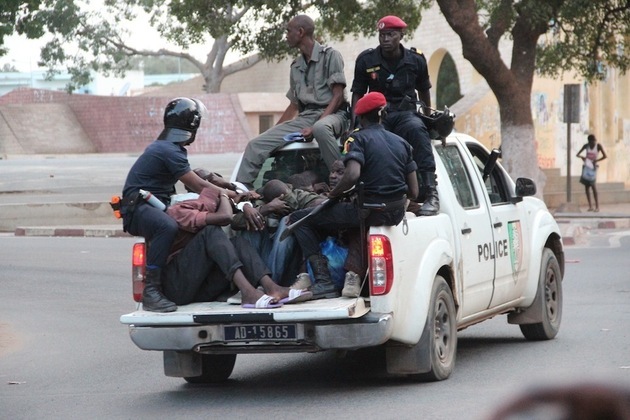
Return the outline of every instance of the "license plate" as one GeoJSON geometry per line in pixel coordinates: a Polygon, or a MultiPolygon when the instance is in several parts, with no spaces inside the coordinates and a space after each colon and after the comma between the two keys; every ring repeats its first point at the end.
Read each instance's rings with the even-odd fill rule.
{"type": "Polygon", "coordinates": [[[224,337],[225,341],[267,341],[290,340],[296,339],[296,324],[270,324],[268,325],[250,325],[228,326],[224,326],[224,337]]]}

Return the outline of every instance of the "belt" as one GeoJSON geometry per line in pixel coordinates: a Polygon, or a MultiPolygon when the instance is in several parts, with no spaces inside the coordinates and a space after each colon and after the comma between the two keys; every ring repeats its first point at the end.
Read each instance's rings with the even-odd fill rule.
{"type": "Polygon", "coordinates": [[[367,203],[366,202],[362,203],[362,208],[371,210],[380,211],[388,211],[399,210],[400,208],[404,208],[407,198],[404,194],[403,197],[392,201],[388,201],[367,203]]]}
{"type": "Polygon", "coordinates": [[[123,197],[121,201],[121,206],[133,208],[138,204],[141,198],[143,202],[144,201],[138,192],[134,192],[136,193],[133,193],[123,197]]]}
{"type": "Polygon", "coordinates": [[[417,106],[413,103],[408,102],[403,100],[404,101],[396,102],[388,102],[387,107],[388,112],[392,113],[394,112],[411,111],[415,111],[417,110],[417,106]]]}
{"type": "Polygon", "coordinates": [[[310,104],[306,104],[303,108],[305,110],[321,110],[327,108],[327,105],[310,104]]]}

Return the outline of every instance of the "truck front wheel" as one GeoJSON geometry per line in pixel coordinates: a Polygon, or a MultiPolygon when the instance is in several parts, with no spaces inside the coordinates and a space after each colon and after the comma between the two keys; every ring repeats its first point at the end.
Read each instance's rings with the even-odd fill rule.
{"type": "Polygon", "coordinates": [[[190,377],[183,377],[188,383],[199,384],[217,383],[222,382],[228,379],[232,372],[236,361],[236,354],[202,354],[202,373],[200,376],[190,377]]]}
{"type": "Polygon", "coordinates": [[[535,302],[532,306],[539,311],[542,322],[523,324],[519,325],[522,333],[527,340],[548,340],[554,338],[557,334],[559,330],[562,314],[562,276],[559,263],[554,253],[548,248],[544,248],[541,263],[539,278],[538,290],[535,302]]]}

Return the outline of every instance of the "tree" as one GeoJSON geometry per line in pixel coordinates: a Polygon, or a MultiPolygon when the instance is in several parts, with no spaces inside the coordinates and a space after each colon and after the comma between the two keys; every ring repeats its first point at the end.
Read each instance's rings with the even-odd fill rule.
{"type": "Polygon", "coordinates": [[[0,9],[0,57],[6,54],[7,50],[3,47],[4,43],[4,37],[12,35],[15,31],[15,23],[22,17],[38,9],[41,2],[37,0],[32,0],[27,2],[20,0],[3,0],[0,9]]]}
{"type": "Polygon", "coordinates": [[[564,71],[574,70],[587,81],[601,80],[605,77],[607,65],[625,72],[630,64],[630,52],[627,44],[630,39],[630,0],[482,0],[436,0],[449,25],[460,36],[464,56],[485,79],[498,101],[500,114],[503,163],[512,176],[524,176],[537,180],[541,196],[544,177],[538,167],[534,139],[534,129],[530,101],[534,76],[537,71],[545,75],[557,75],[564,71]],[[504,62],[499,49],[499,42],[504,36],[512,39],[511,61],[509,66],[504,62]]]}
{"type": "Polygon", "coordinates": [[[72,77],[69,91],[90,81],[90,71],[97,71],[121,75],[131,67],[131,58],[135,56],[153,57],[164,56],[174,57],[191,62],[204,78],[206,92],[218,92],[224,77],[250,67],[264,59],[280,59],[290,53],[284,41],[284,30],[289,19],[299,13],[319,14],[318,35],[340,38],[352,33],[372,33],[377,20],[384,14],[400,14],[413,30],[419,25],[422,7],[428,6],[430,0],[314,0],[310,1],[296,0],[215,0],[211,2],[204,0],[103,0],[105,7],[98,11],[88,11],[79,7],[75,0],[46,0],[45,6],[17,20],[17,31],[31,37],[40,37],[42,27],[55,37],[42,48],[41,63],[47,67],[49,75],[53,75],[61,68],[67,69],[72,77]],[[131,45],[128,41],[129,30],[124,26],[136,17],[141,9],[148,21],[173,48],[157,48],[150,50],[131,45]],[[204,44],[211,45],[204,59],[199,59],[190,53],[190,46],[204,44]],[[225,59],[229,51],[237,52],[244,58],[228,64],[225,59]]]}

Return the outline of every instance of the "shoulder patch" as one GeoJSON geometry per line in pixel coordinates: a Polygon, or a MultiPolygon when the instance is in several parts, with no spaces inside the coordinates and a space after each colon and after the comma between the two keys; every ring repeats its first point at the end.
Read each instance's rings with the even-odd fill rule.
{"type": "Polygon", "coordinates": [[[422,51],[421,51],[414,47],[412,47],[411,46],[410,51],[419,55],[423,55],[422,51]]]}
{"type": "Polygon", "coordinates": [[[374,49],[375,48],[370,48],[368,49],[367,49],[361,52],[357,57],[357,59],[367,54],[372,52],[374,49]]]}
{"type": "Polygon", "coordinates": [[[348,137],[344,143],[344,146],[342,154],[347,154],[349,151],[351,145],[354,141],[355,140],[351,137],[348,137]]]}

